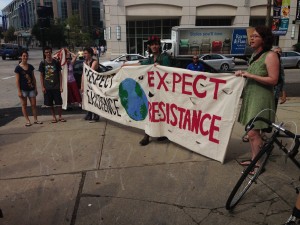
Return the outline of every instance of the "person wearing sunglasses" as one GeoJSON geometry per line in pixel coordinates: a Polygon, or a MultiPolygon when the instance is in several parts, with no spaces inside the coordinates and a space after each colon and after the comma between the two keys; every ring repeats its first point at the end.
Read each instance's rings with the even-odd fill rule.
{"type": "Polygon", "coordinates": [[[190,63],[187,67],[187,69],[194,71],[204,71],[204,67],[203,66],[199,60],[199,57],[196,55],[194,55],[192,59],[193,60],[192,63],[190,63]]]}
{"type": "MultiPolygon", "coordinates": [[[[245,86],[243,90],[242,99],[243,99],[239,115],[238,122],[245,125],[253,118],[257,116],[263,117],[271,121],[275,121],[275,103],[273,87],[277,84],[279,75],[280,65],[279,59],[276,53],[271,50],[274,38],[274,37],[270,28],[265,26],[257,26],[250,38],[250,45],[254,52],[250,58],[248,70],[244,71],[240,70],[235,72],[236,76],[245,78],[246,80],[245,86]]],[[[239,163],[243,166],[248,166],[258,153],[263,145],[263,139],[262,139],[264,132],[270,132],[267,125],[263,122],[255,122],[255,128],[250,131],[247,138],[242,141],[249,141],[251,148],[251,159],[244,160],[239,163]]],[[[253,176],[259,165],[257,163],[255,170],[249,173],[253,176]]]]}

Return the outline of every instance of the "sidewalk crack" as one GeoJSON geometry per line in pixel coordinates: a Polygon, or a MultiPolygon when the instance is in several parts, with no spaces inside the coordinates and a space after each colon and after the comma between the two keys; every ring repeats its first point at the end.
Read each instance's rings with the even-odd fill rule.
{"type": "Polygon", "coordinates": [[[80,200],[82,194],[83,188],[85,181],[86,176],[86,172],[82,172],[82,177],[80,182],[78,191],[75,203],[74,208],[72,215],[71,221],[70,225],[75,225],[76,221],[77,213],[79,208],[80,200]]]}

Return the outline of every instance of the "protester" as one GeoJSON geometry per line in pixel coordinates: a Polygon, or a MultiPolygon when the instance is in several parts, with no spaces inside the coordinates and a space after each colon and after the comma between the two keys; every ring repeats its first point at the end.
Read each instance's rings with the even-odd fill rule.
{"type": "MultiPolygon", "coordinates": [[[[238,120],[242,125],[246,125],[250,120],[256,116],[259,116],[274,121],[275,115],[275,104],[273,88],[277,83],[279,74],[279,60],[277,54],[271,51],[273,40],[273,36],[270,28],[263,26],[255,27],[254,33],[250,37],[250,44],[254,51],[253,55],[250,59],[247,71],[236,71],[234,75],[243,77],[247,79],[242,96],[243,100],[238,120]]],[[[252,159],[241,161],[240,164],[244,166],[248,166],[260,150],[263,143],[261,134],[262,130],[269,127],[263,122],[255,122],[255,128],[248,132],[248,136],[251,147],[252,159]]],[[[251,174],[256,173],[253,170],[251,174]]]]}
{"type": "Polygon", "coordinates": [[[192,63],[190,63],[187,67],[187,69],[194,71],[204,71],[204,70],[203,66],[199,60],[199,57],[196,55],[194,55],[192,59],[193,60],[192,63]]]}
{"type": "Polygon", "coordinates": [[[295,206],[293,209],[292,215],[290,216],[285,224],[286,225],[294,225],[299,224],[300,220],[300,193],[299,193],[296,201],[295,206]]]}
{"type": "Polygon", "coordinates": [[[63,92],[62,83],[62,78],[61,67],[60,62],[52,58],[52,48],[47,46],[43,50],[44,56],[44,60],[41,61],[39,67],[41,84],[42,90],[44,94],[44,104],[46,107],[50,107],[51,112],[53,117],[51,123],[57,123],[58,121],[63,122],[67,122],[62,116],[62,101],[61,92],[63,92]],[[58,110],[58,115],[59,117],[57,121],[54,107],[54,103],[58,110]]]}
{"type": "MultiPolygon", "coordinates": [[[[149,37],[148,40],[147,44],[149,45],[149,50],[150,57],[146,60],[141,63],[143,65],[147,65],[152,64],[157,65],[170,66],[170,60],[168,55],[164,53],[162,53],[160,37],[154,35],[149,37]]],[[[143,138],[140,142],[140,145],[144,146],[149,144],[150,140],[150,136],[145,133],[144,137],[143,138]]],[[[161,141],[163,141],[167,139],[166,137],[160,137],[156,140],[161,141]]]]}
{"type": "MultiPolygon", "coordinates": [[[[83,62],[94,70],[97,71],[98,69],[98,64],[97,60],[93,59],[93,49],[89,47],[86,47],[84,50],[84,55],[85,61],[83,62]]],[[[85,120],[89,120],[90,124],[91,123],[99,121],[99,115],[96,114],[89,111],[87,111],[87,113],[85,117],[85,120]]],[[[84,73],[82,74],[81,87],[81,91],[83,94],[84,90],[84,73]]]]}
{"type": "MultiPolygon", "coordinates": [[[[280,104],[282,104],[286,102],[286,97],[287,97],[285,89],[285,77],[284,68],[281,61],[280,59],[280,71],[279,72],[278,82],[276,86],[274,87],[275,103],[275,110],[276,112],[279,100],[280,98],[280,104]],[[281,98],[280,96],[281,94],[281,98]]],[[[281,56],[282,51],[280,47],[276,47],[272,50],[277,53],[279,58],[279,60],[281,56]]]]}
{"type": "Polygon", "coordinates": [[[81,106],[81,101],[82,101],[78,87],[74,76],[73,66],[76,61],[77,57],[77,55],[73,54],[73,58],[70,53],[67,58],[67,63],[66,65],[68,69],[68,80],[67,84],[68,90],[68,104],[71,105],[77,104],[77,105],[81,106]]]}
{"type": "Polygon", "coordinates": [[[42,122],[37,120],[36,98],[37,94],[38,94],[35,76],[34,75],[34,67],[30,64],[28,64],[28,52],[26,51],[22,51],[21,56],[21,61],[16,67],[14,71],[16,74],[16,84],[18,91],[18,95],[20,99],[22,107],[22,113],[26,120],[26,122],[25,126],[28,127],[32,125],[30,121],[29,117],[27,113],[27,98],[29,98],[34,119],[34,124],[42,124],[42,122]]]}

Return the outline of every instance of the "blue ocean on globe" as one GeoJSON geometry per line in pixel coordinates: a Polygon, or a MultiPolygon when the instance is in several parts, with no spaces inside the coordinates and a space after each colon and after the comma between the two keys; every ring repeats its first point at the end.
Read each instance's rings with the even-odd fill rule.
{"type": "Polygon", "coordinates": [[[119,96],[121,100],[122,105],[125,109],[130,118],[136,121],[140,121],[145,119],[147,117],[148,111],[148,102],[147,97],[144,91],[140,85],[140,84],[135,81],[134,79],[130,78],[125,78],[127,79],[123,80],[119,86],[119,96]]]}

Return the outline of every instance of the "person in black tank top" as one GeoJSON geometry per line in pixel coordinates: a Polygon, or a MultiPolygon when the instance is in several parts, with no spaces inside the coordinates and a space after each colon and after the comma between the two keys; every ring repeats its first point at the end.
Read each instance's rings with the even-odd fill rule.
{"type": "MultiPolygon", "coordinates": [[[[85,60],[84,63],[91,67],[93,70],[97,71],[98,69],[98,64],[97,60],[93,59],[93,49],[89,47],[86,47],[84,50],[84,56],[85,60]]],[[[89,121],[91,123],[99,121],[100,118],[99,115],[96,114],[89,111],[87,111],[87,113],[84,119],[89,121]]],[[[81,90],[82,94],[84,91],[84,73],[82,75],[81,90]]]]}

